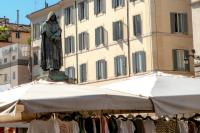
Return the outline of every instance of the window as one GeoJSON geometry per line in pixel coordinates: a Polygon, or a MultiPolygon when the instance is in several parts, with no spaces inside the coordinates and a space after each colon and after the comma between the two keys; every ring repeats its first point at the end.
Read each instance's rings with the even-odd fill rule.
{"type": "Polygon", "coordinates": [[[81,2],[78,4],[78,17],[80,21],[84,19],[88,19],[88,2],[85,0],[81,2]]]}
{"type": "Polygon", "coordinates": [[[94,14],[97,15],[101,13],[105,12],[105,1],[107,0],[94,0],[94,14]]]}
{"type": "Polygon", "coordinates": [[[79,48],[80,52],[81,50],[85,50],[88,49],[89,43],[89,36],[87,32],[83,32],[79,34],[79,48]]]}
{"type": "Polygon", "coordinates": [[[174,49],[173,52],[173,66],[175,71],[189,71],[190,69],[190,64],[188,61],[187,63],[183,60],[188,57],[189,53],[189,51],[187,50],[180,50],[174,49]]]}
{"type": "Polygon", "coordinates": [[[16,38],[20,38],[20,32],[18,30],[16,33],[16,38]]]}
{"type": "Polygon", "coordinates": [[[122,8],[125,4],[125,0],[112,0],[112,8],[116,8],[121,6],[122,8]]]}
{"type": "Polygon", "coordinates": [[[68,54],[76,52],[75,51],[74,38],[73,36],[70,36],[66,38],[65,41],[65,53],[68,54]]]}
{"type": "Polygon", "coordinates": [[[4,58],[4,63],[7,63],[7,58],[4,58]]]}
{"type": "Polygon", "coordinates": [[[95,44],[97,48],[100,44],[105,44],[105,31],[103,27],[102,26],[95,29],[95,44]]]}
{"type": "Polygon", "coordinates": [[[40,37],[40,24],[33,24],[33,39],[39,39],[40,37]]]}
{"type": "Polygon", "coordinates": [[[118,22],[113,22],[113,40],[116,41],[123,39],[123,25],[122,21],[116,21],[118,22]]]}
{"type": "Polygon", "coordinates": [[[8,81],[8,75],[6,73],[4,76],[4,82],[8,81]]]}
{"type": "Polygon", "coordinates": [[[126,57],[123,55],[119,56],[118,56],[114,58],[114,63],[115,67],[114,65],[115,71],[115,76],[119,76],[126,75],[127,70],[126,67],[126,57]]]}
{"type": "Polygon", "coordinates": [[[16,60],[16,56],[12,56],[12,59],[13,61],[16,60]]]}
{"type": "Polygon", "coordinates": [[[81,64],[80,67],[80,82],[86,82],[87,80],[87,75],[86,64],[81,64]]]}
{"type": "Polygon", "coordinates": [[[68,79],[70,79],[74,80],[75,78],[75,68],[73,67],[69,67],[65,69],[65,75],[66,75],[68,79]]]}
{"type": "Polygon", "coordinates": [[[143,51],[138,51],[140,52],[136,52],[132,54],[133,72],[134,73],[146,72],[146,53],[143,51]]]}
{"type": "Polygon", "coordinates": [[[16,78],[16,73],[14,71],[12,75],[13,80],[17,79],[16,78]]]}
{"type": "Polygon", "coordinates": [[[96,79],[98,80],[102,79],[106,79],[107,77],[107,62],[104,60],[98,60],[96,63],[96,79]]]}
{"type": "Polygon", "coordinates": [[[172,13],[170,14],[171,24],[171,33],[185,33],[185,35],[188,31],[188,25],[187,18],[187,14],[183,13],[172,13]]]}
{"type": "Polygon", "coordinates": [[[74,22],[74,7],[72,6],[65,9],[65,19],[66,25],[73,24],[74,22]]]}
{"type": "Polygon", "coordinates": [[[33,55],[33,59],[34,59],[33,63],[34,65],[38,65],[38,52],[34,52],[33,55]]]}
{"type": "Polygon", "coordinates": [[[136,36],[141,36],[142,32],[141,28],[142,30],[141,23],[141,15],[135,15],[137,16],[133,16],[133,26],[134,30],[133,28],[134,34],[136,36]]]}

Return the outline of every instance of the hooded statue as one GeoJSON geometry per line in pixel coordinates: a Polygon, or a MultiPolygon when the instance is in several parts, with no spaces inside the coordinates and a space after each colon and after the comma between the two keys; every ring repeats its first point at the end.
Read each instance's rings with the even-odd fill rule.
{"type": "Polygon", "coordinates": [[[42,39],[41,48],[41,66],[44,71],[46,71],[51,70],[49,71],[56,70],[60,71],[58,70],[61,68],[62,64],[62,53],[61,36],[61,29],[57,21],[57,17],[56,17],[55,13],[51,12],[48,15],[47,19],[43,24],[41,30],[42,39]]]}

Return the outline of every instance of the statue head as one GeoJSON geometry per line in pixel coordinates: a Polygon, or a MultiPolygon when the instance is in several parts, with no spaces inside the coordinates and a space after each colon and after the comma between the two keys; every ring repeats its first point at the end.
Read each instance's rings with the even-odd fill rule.
{"type": "Polygon", "coordinates": [[[47,20],[45,21],[50,22],[50,21],[53,22],[57,22],[57,18],[55,13],[51,11],[48,15],[47,20]]]}

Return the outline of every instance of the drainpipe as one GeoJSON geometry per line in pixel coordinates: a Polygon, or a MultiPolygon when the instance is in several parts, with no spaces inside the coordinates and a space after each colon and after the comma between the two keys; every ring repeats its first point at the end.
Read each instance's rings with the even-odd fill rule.
{"type": "Polygon", "coordinates": [[[129,15],[129,0],[126,1],[127,5],[127,39],[128,53],[128,75],[130,78],[131,74],[131,61],[130,58],[131,60],[130,55],[130,30],[129,29],[130,27],[129,18],[130,20],[129,15]]]}
{"type": "Polygon", "coordinates": [[[76,32],[75,30],[76,34],[75,32],[76,47],[76,73],[77,77],[76,75],[77,79],[76,83],[78,84],[79,82],[79,78],[78,69],[79,71],[78,66],[79,68],[78,59],[79,59],[78,56],[78,23],[77,25],[78,21],[77,8],[77,0],[74,1],[75,11],[75,28],[76,32]]]}

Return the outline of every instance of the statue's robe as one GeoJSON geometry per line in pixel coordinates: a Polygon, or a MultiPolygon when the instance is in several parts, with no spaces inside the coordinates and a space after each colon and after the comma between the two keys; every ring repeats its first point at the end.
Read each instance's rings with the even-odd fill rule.
{"type": "Polygon", "coordinates": [[[41,30],[42,39],[41,48],[41,66],[44,71],[53,70],[59,70],[61,67],[63,63],[62,53],[61,36],[61,30],[59,25],[58,24],[57,20],[55,21],[51,21],[50,18],[56,13],[50,13],[46,21],[46,22],[43,23],[41,30]]]}

